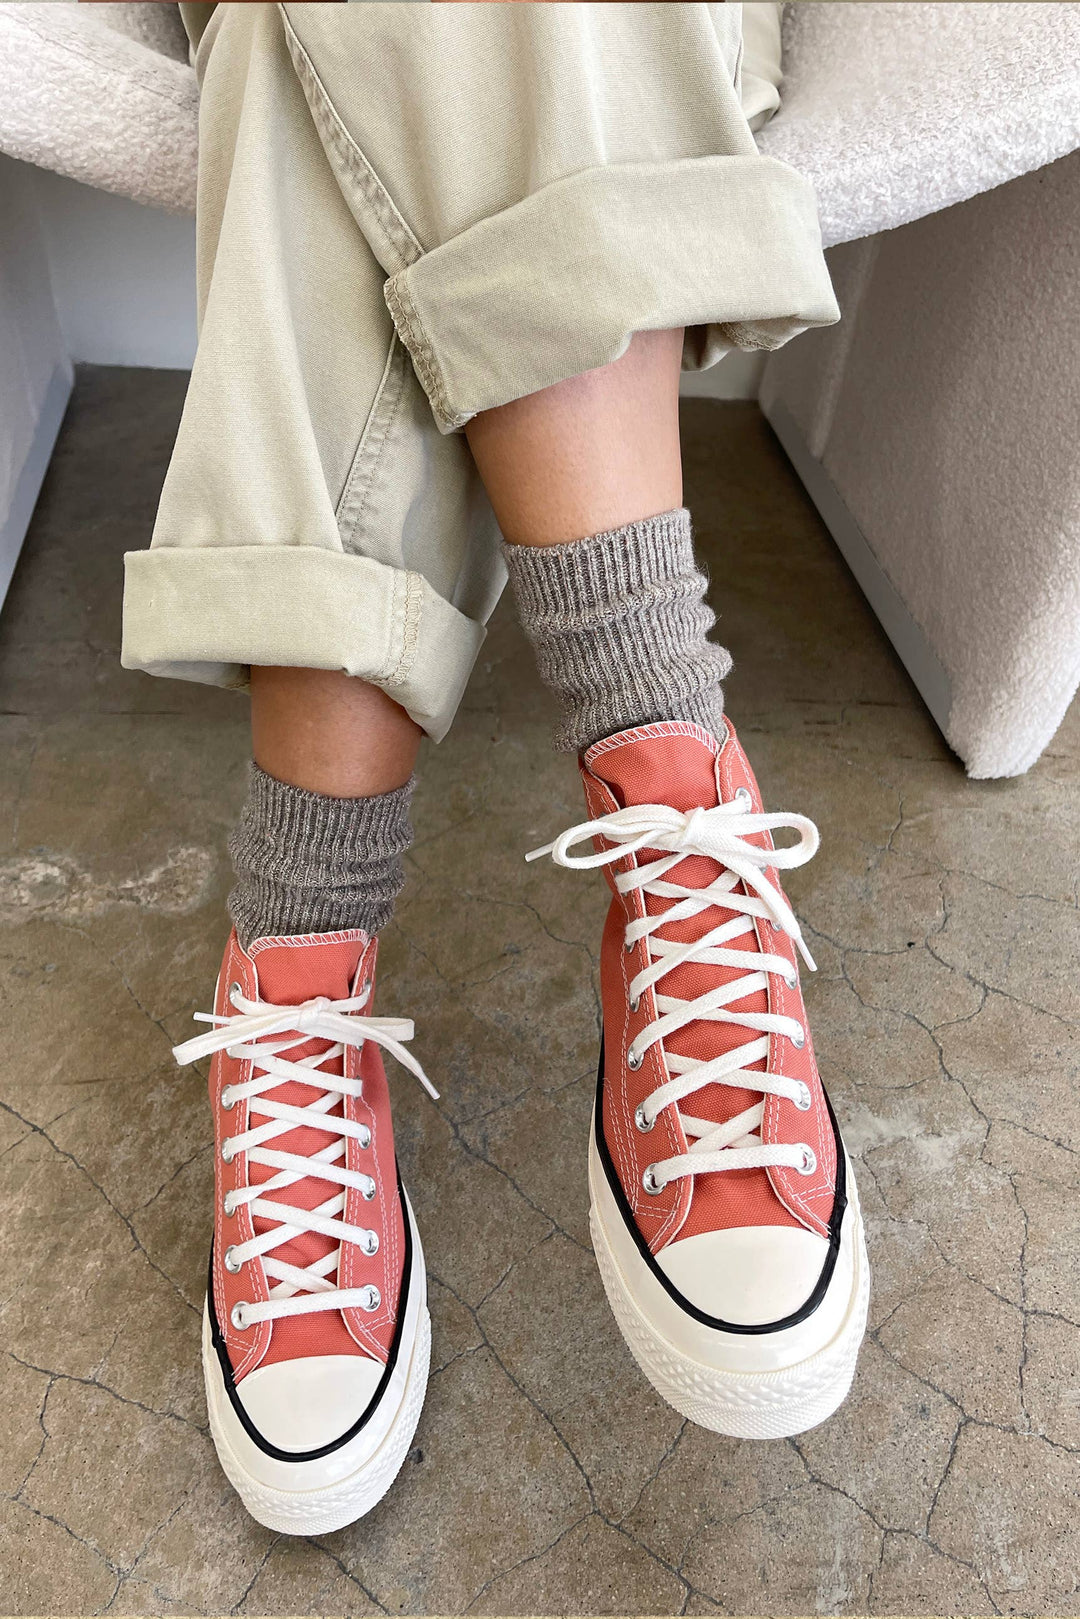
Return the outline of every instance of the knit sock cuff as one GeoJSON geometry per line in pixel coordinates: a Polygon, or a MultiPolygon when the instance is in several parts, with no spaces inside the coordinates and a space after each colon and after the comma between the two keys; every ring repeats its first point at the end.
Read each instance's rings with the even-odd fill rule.
{"type": "Polygon", "coordinates": [[[695,563],[689,510],[681,508],[624,527],[562,544],[540,547],[504,543],[503,550],[520,615],[531,636],[543,634],[549,627],[559,631],[579,618],[584,623],[603,616],[619,617],[634,597],[654,600],[658,605],[685,595],[684,580],[704,589],[705,579],[695,563]]]}
{"type": "Polygon", "coordinates": [[[729,653],[707,637],[716,620],[704,597],[708,579],[695,563],[689,513],[682,508],[552,548],[504,545],[504,554],[523,627],[535,650],[540,676],[558,699],[562,713],[552,741],[560,751],[578,752],[601,738],[634,725],[670,719],[693,720],[719,735],[723,725],[722,680],[732,666],[729,653]]]}
{"type": "Polygon", "coordinates": [[[359,798],[334,798],[281,782],[252,763],[247,793],[239,821],[228,842],[238,881],[229,898],[229,910],[244,948],[258,937],[328,932],[359,927],[372,936],[386,926],[404,881],[403,856],[412,842],[410,806],[416,778],[385,794],[359,798]]]}

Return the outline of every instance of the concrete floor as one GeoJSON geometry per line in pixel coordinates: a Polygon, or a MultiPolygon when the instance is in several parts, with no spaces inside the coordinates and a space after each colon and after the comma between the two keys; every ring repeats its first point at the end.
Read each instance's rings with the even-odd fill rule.
{"type": "Polygon", "coordinates": [[[218,1469],[206,1429],[197,1347],[213,1180],[203,1079],[173,1066],[169,1048],[208,1004],[224,935],[225,838],[241,793],[247,749],[244,698],[125,673],[117,665],[122,551],[146,544],[184,385],[173,373],[91,372],[82,376],[0,628],[0,1351],[0,1611],[24,1614],[671,1614],[1077,1614],[1080,1555],[1080,1150],[1078,912],[1080,721],[1075,711],[1042,763],[1022,781],[971,784],[949,755],[753,406],[693,402],[685,410],[688,493],[736,662],[728,699],[772,807],[804,810],[822,826],[822,853],[788,884],[821,969],[807,991],[824,1073],[857,1164],[874,1268],[873,1324],[851,1400],[833,1421],[793,1443],[737,1444],[687,1425],[642,1382],[608,1313],[588,1244],[584,1150],[598,1033],[593,977],[605,893],[600,879],[522,864],[522,853],[581,816],[573,769],[547,752],[548,707],[510,614],[499,612],[452,738],[424,758],[410,883],[382,960],[382,1008],[416,1018],[416,1050],[444,1091],[437,1107],[404,1075],[396,1080],[398,1147],[428,1248],[435,1329],[434,1373],[415,1448],[387,1501],[358,1527],[311,1542],[283,1540],[248,1521],[218,1469]]]}

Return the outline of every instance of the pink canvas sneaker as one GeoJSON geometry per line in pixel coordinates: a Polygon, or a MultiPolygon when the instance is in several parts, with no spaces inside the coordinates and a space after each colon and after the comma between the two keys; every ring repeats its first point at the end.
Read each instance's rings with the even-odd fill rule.
{"type": "Polygon", "coordinates": [[[259,939],[247,953],[230,937],[216,991],[212,1030],[174,1048],[181,1065],[212,1054],[209,1088],[216,1128],[215,1224],[203,1332],[203,1361],[210,1425],[222,1467],[252,1516],[270,1529],[299,1534],[329,1533],[368,1513],[390,1487],[408,1452],[425,1395],[430,1347],[424,1260],[415,1220],[398,1176],[382,1047],[432,1088],[401,1042],[412,1037],[411,1022],[371,1016],[377,942],[358,930],[322,935],[259,939]]]}
{"type": "Polygon", "coordinates": [[[854,1178],[816,1066],[799,983],[797,951],[813,966],[778,880],[778,869],[803,864],[817,850],[818,831],[803,815],[763,813],[756,780],[730,725],[721,743],[697,724],[675,721],[632,728],[593,745],[581,759],[589,819],[543,850],[563,866],[603,868],[613,892],[600,958],[604,1030],[590,1157],[591,1230],[604,1285],[621,1331],[647,1378],[675,1408],[700,1425],[737,1437],[774,1438],[802,1432],[830,1416],[848,1392],[865,1326],[870,1278],[854,1178]],[[797,834],[794,844],[775,850],[771,834],[780,828],[797,834]],[[574,846],[591,841],[595,852],[573,854],[574,846]]]}

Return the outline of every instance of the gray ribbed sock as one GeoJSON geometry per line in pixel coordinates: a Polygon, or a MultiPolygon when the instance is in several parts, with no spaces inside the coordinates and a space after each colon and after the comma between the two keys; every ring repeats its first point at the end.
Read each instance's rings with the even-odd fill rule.
{"type": "Polygon", "coordinates": [[[635,725],[670,719],[694,720],[718,736],[722,730],[723,697],[721,682],[732,666],[729,652],[707,638],[716,618],[704,599],[707,581],[694,559],[689,512],[680,508],[609,532],[546,548],[504,544],[504,554],[523,627],[534,649],[541,678],[559,700],[563,715],[552,739],[557,750],[575,752],[604,737],[635,725]]]}
{"type": "Polygon", "coordinates": [[[253,764],[240,821],[228,839],[237,879],[227,904],[242,947],[261,937],[323,933],[358,927],[373,936],[385,926],[404,882],[403,855],[413,839],[409,811],[414,781],[382,795],[353,799],[330,797],[282,783],[253,764]]]}

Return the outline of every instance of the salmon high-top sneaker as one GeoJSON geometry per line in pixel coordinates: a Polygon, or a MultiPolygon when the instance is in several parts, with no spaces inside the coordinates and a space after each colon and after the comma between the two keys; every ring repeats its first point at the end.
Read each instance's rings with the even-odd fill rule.
{"type": "Polygon", "coordinates": [[[232,934],[220,973],[211,1030],[175,1048],[181,1064],[212,1054],[209,1088],[216,1129],[215,1223],[203,1331],[203,1362],[211,1430],[223,1469],[253,1517],[270,1529],[303,1535],[330,1532],[366,1514],[387,1491],[404,1461],[420,1414],[427,1382],[430,1342],[423,1254],[412,1211],[398,1176],[382,1047],[432,1088],[401,1042],[412,1037],[411,1022],[371,1016],[377,942],[359,930],[320,935],[258,939],[246,953],[232,934]]]}
{"type": "Polygon", "coordinates": [[[671,721],[626,730],[592,745],[581,759],[589,819],[545,849],[562,866],[603,868],[614,894],[602,942],[601,975],[604,1031],[589,1163],[592,1237],[604,1284],[620,1329],[646,1377],[675,1408],[701,1426],[742,1438],[774,1438],[803,1432],[831,1415],[849,1391],[867,1313],[869,1277],[856,1189],[840,1134],[818,1075],[800,989],[797,951],[813,966],[779,882],[778,869],[802,864],[816,852],[818,831],[805,816],[763,813],[755,777],[730,726],[721,742],[693,722],[671,721]],[[780,828],[796,835],[795,843],[775,850],[771,834],[780,828]],[[591,840],[594,852],[571,853],[591,840]]]}

